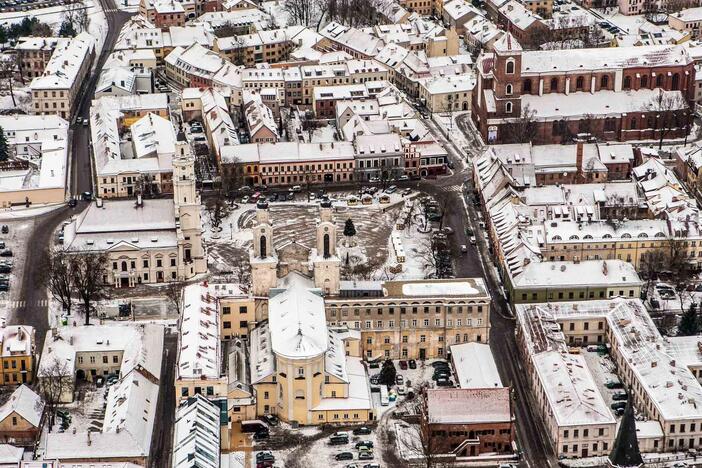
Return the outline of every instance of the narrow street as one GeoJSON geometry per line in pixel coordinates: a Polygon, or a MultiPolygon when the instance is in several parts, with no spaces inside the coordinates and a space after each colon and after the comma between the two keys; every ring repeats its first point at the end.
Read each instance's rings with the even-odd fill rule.
{"type": "MultiPolygon", "coordinates": [[[[488,241],[478,223],[478,213],[466,195],[473,193],[474,187],[471,171],[470,163],[452,141],[447,140],[439,127],[431,120],[423,120],[425,124],[435,138],[445,146],[456,171],[453,175],[433,181],[422,181],[421,189],[435,196],[440,193],[448,195],[447,206],[455,207],[450,212],[446,224],[454,229],[456,235],[465,235],[464,227],[472,227],[478,245],[472,246],[465,242],[469,247],[468,254],[455,254],[456,262],[456,276],[461,277],[475,276],[484,278],[492,297],[490,344],[503,384],[514,388],[514,405],[517,429],[517,440],[523,456],[522,465],[532,468],[553,467],[558,466],[558,461],[553,452],[542,420],[535,410],[536,406],[529,388],[515,339],[515,322],[511,317],[510,309],[503,295],[501,281],[487,269],[493,268],[487,245],[488,241]]],[[[477,140],[467,133],[466,138],[474,144],[477,140]]],[[[458,125],[462,132],[466,133],[466,125],[458,125]]],[[[480,148],[472,148],[471,152],[478,154],[480,148]]],[[[464,243],[459,236],[456,243],[464,243]]]]}
{"type": "MultiPolygon", "coordinates": [[[[62,222],[79,213],[87,207],[87,202],[80,202],[76,208],[65,207],[36,218],[34,228],[27,241],[27,256],[19,296],[26,305],[11,312],[9,323],[30,325],[36,328],[37,350],[41,352],[48,327],[48,309],[46,305],[47,291],[39,286],[41,272],[49,247],[53,240],[53,232],[62,222]]],[[[87,116],[98,78],[107,57],[114,47],[120,30],[129,18],[129,14],[116,10],[114,0],[101,0],[101,5],[105,13],[108,26],[107,36],[101,53],[97,59],[95,70],[83,87],[82,92],[75,116],[87,116]]],[[[71,140],[70,162],[71,172],[71,195],[76,196],[85,191],[93,191],[90,148],[90,131],[88,126],[82,126],[71,123],[71,140]]]]}

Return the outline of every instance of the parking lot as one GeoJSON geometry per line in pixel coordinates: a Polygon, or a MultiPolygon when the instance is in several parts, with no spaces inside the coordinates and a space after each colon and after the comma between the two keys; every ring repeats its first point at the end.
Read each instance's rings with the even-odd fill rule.
{"type": "Polygon", "coordinates": [[[0,12],[29,11],[58,6],[65,5],[72,3],[80,3],[76,0],[44,0],[40,1],[24,0],[9,0],[5,1],[0,1],[0,12]]]}
{"type": "Polygon", "coordinates": [[[625,393],[620,380],[616,373],[616,368],[614,363],[609,354],[596,350],[597,346],[590,346],[582,349],[581,353],[586,360],[588,369],[590,370],[602,396],[608,406],[612,409],[612,413],[617,417],[622,416],[626,398],[620,396],[625,393]]]}

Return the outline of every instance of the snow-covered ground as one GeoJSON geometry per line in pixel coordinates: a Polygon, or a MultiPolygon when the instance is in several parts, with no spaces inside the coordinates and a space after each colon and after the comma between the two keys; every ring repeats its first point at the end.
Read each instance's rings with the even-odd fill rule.
{"type": "Polygon", "coordinates": [[[432,114],[432,119],[442,130],[445,136],[448,134],[448,139],[454,143],[459,148],[469,147],[469,143],[456,121],[458,117],[469,112],[470,111],[459,111],[461,112],[441,113],[436,112],[432,114]]]}
{"type": "MultiPolygon", "coordinates": [[[[53,6],[46,8],[42,8],[24,12],[0,12],[0,23],[6,26],[20,22],[26,17],[35,17],[41,21],[51,26],[57,33],[64,18],[64,6],[53,6]]],[[[105,15],[101,8],[100,3],[96,0],[85,0],[84,2],[88,10],[88,14],[90,21],[88,28],[88,32],[97,38],[96,51],[96,57],[100,54],[108,29],[105,15]]]]}

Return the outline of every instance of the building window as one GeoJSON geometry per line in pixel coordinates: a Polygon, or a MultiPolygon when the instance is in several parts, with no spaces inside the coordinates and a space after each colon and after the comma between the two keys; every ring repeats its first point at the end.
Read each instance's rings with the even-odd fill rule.
{"type": "Polygon", "coordinates": [[[512,113],[513,108],[513,104],[511,102],[507,102],[505,106],[505,112],[508,113],[512,113]]]}
{"type": "Polygon", "coordinates": [[[512,84],[507,84],[505,91],[506,95],[512,95],[513,93],[513,88],[512,84]]]}
{"type": "Polygon", "coordinates": [[[606,89],[608,88],[609,80],[609,76],[607,75],[603,75],[601,78],[600,82],[600,86],[602,89],[606,89]]]}
{"type": "Polygon", "coordinates": [[[511,59],[511,58],[507,60],[506,65],[506,73],[509,74],[514,74],[515,70],[515,63],[514,59],[511,59]]]}
{"type": "Polygon", "coordinates": [[[631,77],[628,76],[624,78],[623,87],[625,89],[630,89],[631,87],[631,77]]]}

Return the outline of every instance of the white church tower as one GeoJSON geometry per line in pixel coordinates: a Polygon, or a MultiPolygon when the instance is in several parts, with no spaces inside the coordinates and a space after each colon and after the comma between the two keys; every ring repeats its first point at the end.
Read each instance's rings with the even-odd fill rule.
{"type": "Polygon", "coordinates": [[[316,255],[312,260],[315,286],[323,291],[325,295],[338,295],[340,287],[340,259],[337,254],[336,245],[337,241],[336,226],[332,219],[332,208],[331,201],[327,200],[323,200],[320,204],[320,219],[317,224],[316,239],[316,255]]]}
{"type": "Polygon", "coordinates": [[[278,260],[272,246],[273,229],[270,220],[267,201],[263,200],[258,202],[256,213],[256,225],[252,228],[253,238],[253,251],[250,257],[252,276],[253,294],[256,296],[268,296],[270,289],[276,287],[277,283],[277,268],[278,260]]]}
{"type": "Polygon", "coordinates": [[[196,275],[207,271],[207,263],[202,238],[202,229],[200,199],[195,187],[196,183],[194,167],[195,160],[190,151],[190,147],[181,131],[178,136],[175,148],[176,152],[172,161],[173,171],[173,186],[176,227],[179,255],[178,278],[181,280],[188,279],[196,275]]]}

